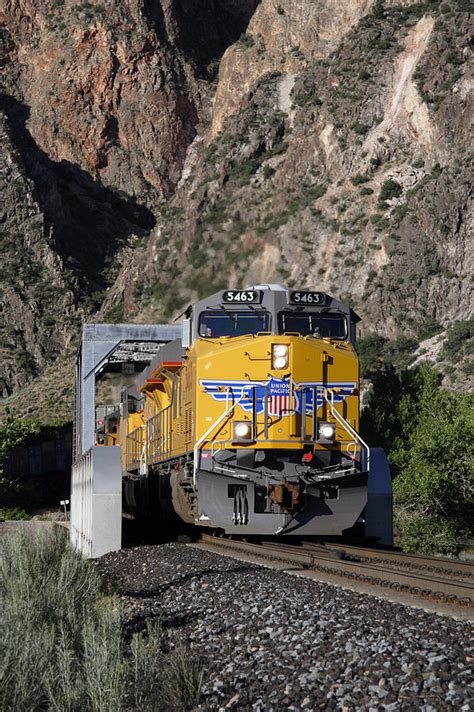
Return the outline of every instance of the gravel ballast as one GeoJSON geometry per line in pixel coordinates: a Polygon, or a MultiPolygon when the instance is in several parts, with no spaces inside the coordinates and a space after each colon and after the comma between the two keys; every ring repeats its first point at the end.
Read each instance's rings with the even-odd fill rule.
{"type": "Polygon", "coordinates": [[[242,709],[263,711],[324,709],[359,710],[439,710],[454,709],[467,712],[474,707],[472,625],[311,580],[298,577],[179,544],[174,543],[128,549],[106,555],[95,563],[105,579],[111,579],[124,601],[126,625],[129,631],[142,630],[150,618],[160,618],[165,642],[171,646],[181,640],[191,655],[201,658],[204,666],[203,687],[195,709],[211,710],[242,709]]]}

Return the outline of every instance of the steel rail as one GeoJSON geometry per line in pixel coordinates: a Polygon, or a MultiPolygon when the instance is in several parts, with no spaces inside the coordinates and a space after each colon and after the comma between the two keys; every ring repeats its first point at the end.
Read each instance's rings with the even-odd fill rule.
{"type": "Polygon", "coordinates": [[[396,588],[410,591],[427,598],[438,598],[464,605],[472,606],[474,602],[474,584],[467,581],[422,575],[418,573],[408,572],[385,565],[370,564],[336,558],[328,552],[315,549],[311,550],[292,545],[266,544],[258,544],[213,537],[203,534],[201,540],[205,544],[226,553],[235,552],[268,559],[307,569],[320,570],[344,578],[358,579],[375,586],[396,588]]]}
{"type": "MultiPolygon", "coordinates": [[[[469,578],[474,577],[474,563],[438,557],[432,557],[388,550],[362,547],[337,543],[328,543],[326,548],[345,553],[346,557],[353,557],[371,560],[379,562],[396,563],[406,567],[431,570],[469,578]]],[[[311,551],[313,547],[321,548],[321,545],[303,541],[302,546],[305,550],[311,551]]]]}

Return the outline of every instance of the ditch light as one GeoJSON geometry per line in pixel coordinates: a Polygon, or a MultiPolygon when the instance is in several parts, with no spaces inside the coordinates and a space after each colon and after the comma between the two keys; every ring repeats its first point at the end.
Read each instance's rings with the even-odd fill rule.
{"type": "Polygon", "coordinates": [[[236,421],[233,425],[233,441],[238,442],[244,441],[248,442],[252,440],[252,426],[251,422],[247,421],[236,421]]]}

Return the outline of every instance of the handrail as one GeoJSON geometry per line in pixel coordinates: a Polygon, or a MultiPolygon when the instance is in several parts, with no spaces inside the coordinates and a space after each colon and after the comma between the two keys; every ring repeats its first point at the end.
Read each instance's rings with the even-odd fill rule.
{"type": "MultiPolygon", "coordinates": [[[[200,438],[195,444],[194,449],[193,476],[193,486],[196,486],[198,463],[198,452],[201,446],[207,439],[212,430],[218,426],[225,417],[229,415],[232,410],[243,400],[246,395],[243,393],[241,397],[234,403],[228,407],[200,438]]],[[[229,391],[232,389],[228,386],[225,391],[229,391]]],[[[228,400],[226,397],[226,404],[228,400]]]]}
{"type": "Polygon", "coordinates": [[[143,443],[143,432],[144,424],[142,424],[126,435],[125,458],[125,466],[127,470],[133,469],[136,464],[140,470],[141,468],[141,464],[140,447],[143,443]]]}
{"type": "Polygon", "coordinates": [[[370,470],[370,449],[368,445],[350,424],[337,410],[334,404],[334,391],[331,389],[321,388],[321,390],[323,397],[330,406],[331,413],[336,420],[355,440],[359,442],[366,451],[366,456],[367,470],[370,470]]]}
{"type": "Polygon", "coordinates": [[[147,475],[147,471],[148,467],[147,462],[147,453],[146,430],[146,424],[142,424],[141,429],[141,442],[142,448],[139,459],[139,473],[142,475],[147,475]],[[145,438],[142,437],[145,430],[145,438]]]}
{"type": "Polygon", "coordinates": [[[152,464],[160,459],[160,457],[165,457],[171,453],[171,448],[172,420],[169,416],[173,404],[169,404],[146,421],[148,436],[147,451],[149,451],[151,456],[149,459],[152,464]],[[171,446],[168,447],[168,440],[171,446]]]}

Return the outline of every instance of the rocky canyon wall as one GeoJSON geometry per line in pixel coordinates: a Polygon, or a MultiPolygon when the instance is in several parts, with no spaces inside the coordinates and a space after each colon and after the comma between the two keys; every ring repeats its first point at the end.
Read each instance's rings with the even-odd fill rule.
{"type": "MultiPolygon", "coordinates": [[[[2,395],[17,404],[26,380],[41,391],[41,375],[72,357],[81,319],[167,321],[195,298],[218,288],[267,280],[325,290],[349,302],[363,317],[362,328],[402,342],[411,350],[438,331],[438,354],[446,331],[455,320],[467,321],[472,315],[472,167],[469,161],[472,131],[472,30],[468,2],[394,2],[311,0],[205,0],[195,4],[182,0],[103,2],[3,0],[0,9],[2,64],[2,237],[7,268],[2,271],[2,395]]],[[[467,389],[473,378],[463,359],[446,367],[446,383],[467,389]]]]}

